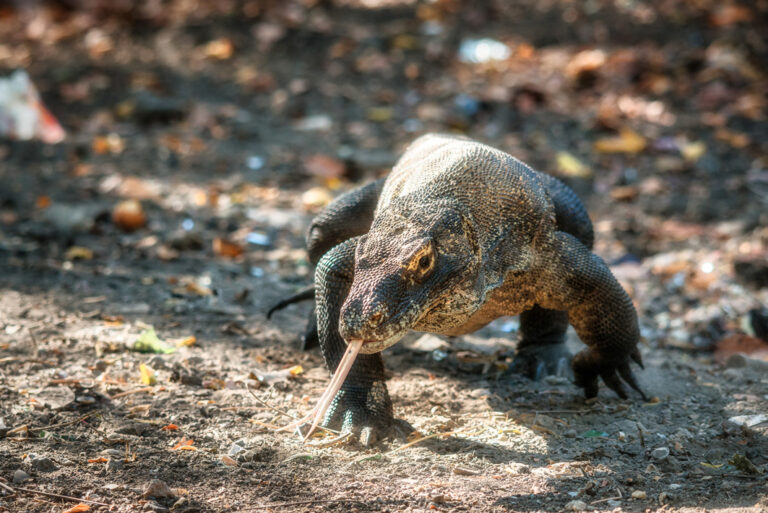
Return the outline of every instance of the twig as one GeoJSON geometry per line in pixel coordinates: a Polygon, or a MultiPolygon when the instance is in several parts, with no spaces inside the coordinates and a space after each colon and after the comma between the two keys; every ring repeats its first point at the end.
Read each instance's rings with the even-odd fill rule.
{"type": "Polygon", "coordinates": [[[259,510],[261,509],[293,506],[313,504],[332,503],[364,503],[364,501],[359,499],[314,499],[310,500],[297,501],[285,502],[278,502],[262,505],[249,507],[245,510],[259,510]]]}
{"type": "Polygon", "coordinates": [[[599,409],[583,409],[581,410],[535,410],[534,413],[538,415],[539,414],[567,414],[571,413],[576,414],[582,414],[600,411],[599,409]]]}
{"type": "Polygon", "coordinates": [[[251,396],[258,402],[265,407],[275,412],[288,417],[294,420],[297,420],[296,417],[287,412],[276,407],[268,403],[262,399],[257,396],[250,387],[246,379],[245,385],[246,389],[251,396]]]}
{"type": "Polygon", "coordinates": [[[34,428],[27,430],[30,432],[46,431],[75,424],[85,420],[92,416],[93,416],[100,412],[93,412],[88,414],[73,421],[64,422],[44,427],[34,428]]]}
{"type": "Polygon", "coordinates": [[[15,490],[11,486],[7,485],[3,482],[5,480],[0,480],[0,488],[2,488],[11,493],[15,495],[15,490]]]}
{"type": "Polygon", "coordinates": [[[618,500],[622,499],[622,496],[620,495],[616,497],[611,497],[598,500],[594,501],[590,503],[592,505],[600,503],[614,500],[618,500]]]}
{"type": "MultiPolygon", "coordinates": [[[[253,398],[258,402],[268,409],[280,414],[288,417],[294,420],[294,421],[298,420],[295,416],[270,404],[264,400],[258,397],[251,389],[246,380],[245,385],[246,389],[253,398]]],[[[336,435],[340,435],[340,432],[333,430],[320,426],[317,427],[322,430],[336,435]]],[[[281,429],[272,426],[267,426],[272,429],[281,429]]],[[[259,423],[266,426],[264,423],[259,423]]]]}
{"type": "Polygon", "coordinates": [[[137,389],[121,392],[114,395],[110,397],[111,400],[130,395],[134,394],[143,393],[147,393],[151,392],[155,390],[155,388],[151,386],[145,387],[137,389]]]}
{"type": "Polygon", "coordinates": [[[17,491],[21,491],[29,493],[36,494],[59,499],[87,503],[102,506],[110,507],[112,505],[96,501],[69,496],[57,494],[31,489],[19,487],[15,487],[14,490],[17,491]]]}

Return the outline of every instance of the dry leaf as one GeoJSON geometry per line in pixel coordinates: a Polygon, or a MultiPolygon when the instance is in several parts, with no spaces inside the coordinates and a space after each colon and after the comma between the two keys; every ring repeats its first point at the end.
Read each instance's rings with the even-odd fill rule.
{"type": "Polygon", "coordinates": [[[309,210],[314,210],[325,207],[327,205],[334,199],[328,189],[321,187],[313,187],[302,194],[302,203],[305,208],[309,210]]]}
{"type": "Polygon", "coordinates": [[[317,154],[307,158],[304,162],[305,169],[309,174],[327,179],[337,179],[343,176],[346,170],[346,167],[342,161],[329,155],[317,154]]]}
{"type": "Polygon", "coordinates": [[[196,342],[196,337],[194,336],[190,336],[172,342],[178,347],[188,347],[194,345],[196,342]]]}
{"type": "Polygon", "coordinates": [[[43,209],[47,208],[51,205],[51,201],[50,197],[45,195],[41,195],[36,198],[35,204],[36,208],[43,209]]]}
{"type": "Polygon", "coordinates": [[[147,385],[156,385],[156,380],[155,371],[150,367],[143,363],[140,363],[140,383],[147,385]]]}
{"type": "Polygon", "coordinates": [[[131,232],[143,227],[146,223],[146,217],[140,202],[134,200],[126,200],[117,204],[113,210],[112,215],[112,220],[115,225],[125,232],[131,232]]]}
{"type": "Polygon", "coordinates": [[[565,176],[571,177],[588,178],[592,176],[592,170],[573,155],[567,152],[562,151],[557,153],[556,158],[556,162],[558,171],[565,176]]]}
{"type": "Polygon", "coordinates": [[[193,446],[194,441],[192,439],[188,439],[182,438],[177,444],[173,446],[171,450],[179,450],[185,447],[193,447],[193,449],[191,450],[197,450],[193,446]]]}
{"type": "Polygon", "coordinates": [[[88,248],[80,246],[71,246],[66,252],[64,256],[66,260],[91,260],[93,257],[93,251],[88,248]]]}
{"type": "Polygon", "coordinates": [[[229,258],[236,258],[241,256],[244,251],[243,247],[233,242],[218,237],[213,240],[212,246],[214,253],[218,256],[229,258]]]}
{"type": "Polygon", "coordinates": [[[234,52],[234,47],[230,39],[224,38],[211,41],[205,45],[204,50],[206,57],[222,60],[230,59],[234,52]]]}
{"type": "Polygon", "coordinates": [[[644,150],[647,145],[647,141],[644,137],[630,129],[621,129],[619,136],[599,139],[594,143],[594,150],[600,153],[624,153],[635,154],[644,150]]]}
{"type": "Polygon", "coordinates": [[[64,511],[63,513],[82,513],[90,511],[90,506],[84,503],[79,503],[71,508],[64,511]]]}
{"type": "Polygon", "coordinates": [[[172,431],[176,431],[180,428],[175,424],[169,424],[161,428],[161,430],[172,431]]]}
{"type": "Polygon", "coordinates": [[[98,457],[100,458],[88,459],[87,462],[90,463],[104,463],[108,461],[108,459],[104,457],[98,457]]]}

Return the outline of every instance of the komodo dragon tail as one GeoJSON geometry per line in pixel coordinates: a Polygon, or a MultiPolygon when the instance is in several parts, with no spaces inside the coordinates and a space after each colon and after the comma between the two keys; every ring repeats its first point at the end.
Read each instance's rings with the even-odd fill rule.
{"type": "Polygon", "coordinates": [[[267,319],[270,319],[273,313],[286,307],[292,304],[307,300],[314,299],[315,297],[315,285],[313,284],[301,290],[295,294],[280,301],[269,309],[266,315],[267,319]]]}

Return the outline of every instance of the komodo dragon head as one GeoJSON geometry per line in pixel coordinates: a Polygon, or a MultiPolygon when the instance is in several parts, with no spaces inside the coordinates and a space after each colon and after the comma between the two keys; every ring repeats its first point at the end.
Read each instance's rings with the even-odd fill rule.
{"type": "Polygon", "coordinates": [[[363,340],[362,354],[378,352],[396,343],[410,330],[439,323],[443,328],[462,323],[482,304],[481,256],[469,216],[456,206],[422,205],[415,208],[390,208],[385,212],[378,213],[368,233],[360,238],[356,250],[354,276],[350,291],[341,309],[340,334],[347,341],[363,340]]]}

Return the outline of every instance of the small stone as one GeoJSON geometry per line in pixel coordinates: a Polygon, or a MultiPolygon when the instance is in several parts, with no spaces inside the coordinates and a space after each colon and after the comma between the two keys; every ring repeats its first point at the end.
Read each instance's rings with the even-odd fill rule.
{"type": "Polygon", "coordinates": [[[13,483],[16,484],[21,484],[30,479],[30,476],[24,471],[20,469],[18,469],[14,472],[13,477],[13,483]]]}
{"type": "Polygon", "coordinates": [[[576,430],[570,429],[563,432],[563,436],[567,438],[576,438],[576,437],[578,434],[576,430]]]}
{"type": "Polygon", "coordinates": [[[170,510],[166,507],[157,502],[150,500],[145,505],[143,509],[145,511],[151,511],[155,513],[169,513],[170,510]]]}
{"type": "Polygon", "coordinates": [[[544,378],[545,383],[552,385],[566,385],[570,383],[568,379],[562,376],[550,375],[544,378]]]}
{"type": "Polygon", "coordinates": [[[411,350],[428,353],[438,350],[446,351],[451,347],[446,341],[434,335],[429,334],[425,334],[408,346],[411,350]]]}
{"type": "Polygon", "coordinates": [[[147,365],[153,369],[159,370],[163,370],[168,368],[166,361],[164,356],[158,354],[149,359],[147,365]]]}
{"type": "Polygon", "coordinates": [[[670,452],[669,448],[665,447],[660,447],[653,449],[651,455],[654,459],[659,460],[663,460],[667,458],[669,456],[670,452]]]}
{"type": "Polygon", "coordinates": [[[182,497],[176,501],[171,508],[172,513],[198,513],[203,510],[196,502],[191,499],[187,497],[182,497]]]}
{"type": "Polygon", "coordinates": [[[635,499],[639,500],[643,500],[647,498],[647,494],[645,491],[641,490],[634,490],[631,495],[632,498],[635,499]]]}
{"type": "Polygon", "coordinates": [[[118,458],[122,457],[124,453],[122,451],[115,449],[106,449],[102,451],[101,450],[101,455],[109,459],[110,458],[118,458]]]}
{"type": "Polygon", "coordinates": [[[108,472],[112,472],[117,471],[122,469],[124,465],[124,461],[121,459],[115,459],[109,458],[106,464],[106,468],[108,472]]]}
{"type": "Polygon", "coordinates": [[[564,506],[567,511],[584,511],[587,509],[587,505],[584,501],[578,500],[574,500],[569,502],[564,506]]]}
{"type": "Polygon", "coordinates": [[[768,415],[762,414],[757,415],[747,415],[735,416],[728,419],[729,422],[737,426],[750,427],[766,422],[768,422],[768,415]]]}
{"type": "Polygon", "coordinates": [[[40,403],[54,410],[60,410],[65,408],[75,401],[75,393],[70,388],[62,386],[58,386],[56,387],[47,387],[42,389],[35,395],[35,399],[40,403]]]}
{"type": "Polygon", "coordinates": [[[481,473],[477,471],[476,470],[465,467],[460,466],[456,466],[453,470],[453,473],[458,475],[473,476],[478,475],[481,473]]]}
{"type": "Polygon", "coordinates": [[[237,457],[238,455],[247,450],[242,445],[237,442],[236,442],[231,445],[231,446],[228,452],[228,456],[233,457],[237,457]]]}
{"type": "Polygon", "coordinates": [[[237,466],[237,461],[235,460],[231,457],[226,455],[222,455],[219,459],[220,462],[225,465],[235,467],[233,466],[237,466]]]}
{"type": "Polygon", "coordinates": [[[37,457],[30,460],[30,462],[33,468],[41,472],[51,472],[56,470],[57,468],[54,462],[50,458],[44,457],[37,457]]]}
{"type": "Polygon", "coordinates": [[[530,474],[531,470],[530,466],[522,463],[517,462],[513,462],[508,465],[508,472],[513,475],[517,475],[530,474]]]}
{"type": "Polygon", "coordinates": [[[174,497],[173,493],[167,484],[163,481],[156,479],[152,479],[146,489],[142,495],[143,498],[157,498],[174,497]]]}

